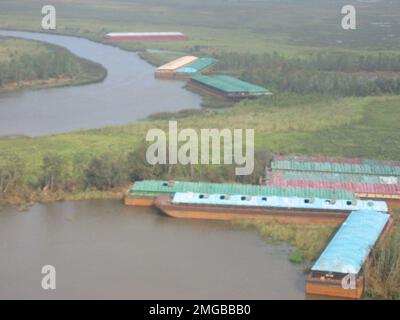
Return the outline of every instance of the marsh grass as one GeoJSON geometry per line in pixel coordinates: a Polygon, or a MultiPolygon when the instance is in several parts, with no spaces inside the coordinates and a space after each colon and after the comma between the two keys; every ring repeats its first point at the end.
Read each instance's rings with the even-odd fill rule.
{"type": "MultiPolygon", "coordinates": [[[[186,128],[198,130],[202,128],[245,128],[255,129],[255,152],[319,155],[373,158],[380,159],[399,159],[400,133],[398,129],[400,97],[343,98],[339,99],[327,98],[322,100],[320,96],[283,95],[275,97],[273,101],[243,101],[228,111],[220,112],[183,112],[176,116],[179,130],[186,128]],[[290,116],[291,112],[295,112],[296,117],[290,116]],[[345,112],[346,117],[338,111],[345,112]]],[[[109,151],[122,155],[137,150],[145,139],[147,131],[154,128],[168,129],[167,115],[160,114],[154,122],[149,120],[127,125],[80,131],[51,136],[32,138],[26,137],[0,138],[0,165],[6,165],[18,158],[24,165],[24,184],[34,184],[40,174],[43,157],[50,153],[58,154],[68,163],[72,163],[77,156],[88,160],[109,151]]],[[[79,172],[73,172],[72,164],[65,168],[70,177],[78,178],[79,172]]]]}
{"type": "Polygon", "coordinates": [[[380,299],[400,299],[400,237],[399,222],[397,222],[389,237],[385,239],[382,245],[375,249],[373,251],[365,269],[366,281],[366,292],[369,297],[380,299]]]}
{"type": "Polygon", "coordinates": [[[316,259],[323,250],[331,237],[337,229],[339,225],[303,224],[290,224],[275,222],[245,221],[232,222],[234,225],[243,228],[253,228],[257,230],[261,236],[265,238],[268,241],[272,241],[273,243],[286,242],[293,246],[296,249],[290,254],[289,259],[292,263],[301,263],[306,260],[312,261],[316,259]]]}

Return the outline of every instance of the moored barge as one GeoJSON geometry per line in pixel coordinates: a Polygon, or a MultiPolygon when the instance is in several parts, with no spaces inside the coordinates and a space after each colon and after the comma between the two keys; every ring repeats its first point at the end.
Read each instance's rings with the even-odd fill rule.
{"type": "Polygon", "coordinates": [[[270,196],[258,196],[215,194],[187,193],[178,193],[172,196],[164,195],[157,197],[155,205],[167,215],[178,218],[206,219],[223,220],[242,220],[275,221],[287,223],[342,223],[353,211],[373,211],[388,212],[388,208],[385,202],[376,201],[350,200],[339,200],[312,198],[282,197],[270,196]]]}
{"type": "Polygon", "coordinates": [[[138,42],[147,41],[184,41],[188,39],[186,35],[180,32],[113,32],[105,35],[104,38],[110,41],[140,41],[138,42]]]}
{"type": "Polygon", "coordinates": [[[265,88],[239,79],[228,76],[222,75],[197,75],[192,77],[189,81],[188,86],[201,90],[212,95],[220,96],[234,100],[257,98],[265,96],[272,95],[272,92],[265,88]]]}
{"type": "Polygon", "coordinates": [[[245,194],[249,196],[258,196],[267,195],[271,196],[292,197],[317,198],[338,199],[355,199],[355,195],[351,192],[341,190],[327,189],[299,188],[286,188],[244,184],[224,183],[183,182],[179,181],[147,180],[136,182],[128,191],[125,196],[125,204],[129,206],[152,206],[155,198],[160,195],[172,195],[178,192],[194,192],[208,194],[245,194]]]}
{"type": "Polygon", "coordinates": [[[364,290],[364,283],[363,268],[372,250],[390,227],[393,220],[390,215],[385,212],[373,211],[357,211],[350,214],[323,252],[312,268],[306,282],[306,294],[312,296],[328,296],[338,298],[358,299],[362,297],[364,290]]]}
{"type": "Polygon", "coordinates": [[[266,184],[271,186],[294,187],[326,188],[347,190],[355,193],[358,198],[364,199],[379,200],[386,201],[393,210],[400,209],[400,161],[394,161],[374,160],[319,157],[289,156],[275,156],[271,164],[271,168],[266,168],[266,184]]]}
{"type": "Polygon", "coordinates": [[[184,56],[172,61],[157,68],[155,72],[155,78],[160,79],[173,79],[177,71],[178,70],[187,66],[193,63],[198,60],[198,57],[192,56],[184,56]]]}

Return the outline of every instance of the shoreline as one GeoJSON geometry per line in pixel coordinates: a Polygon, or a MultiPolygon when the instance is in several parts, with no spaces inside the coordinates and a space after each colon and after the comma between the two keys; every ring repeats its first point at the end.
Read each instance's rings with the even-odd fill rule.
{"type": "MultiPolygon", "coordinates": [[[[81,86],[91,84],[99,83],[103,81],[107,76],[107,71],[104,76],[98,78],[90,79],[77,79],[71,78],[63,80],[59,78],[52,78],[44,80],[39,80],[23,81],[16,83],[10,83],[0,86],[0,94],[3,94],[19,92],[30,90],[32,91],[44,89],[60,88],[77,86],[81,86]],[[32,84],[26,85],[27,82],[33,83],[32,84]],[[13,88],[6,88],[10,86],[13,88]]],[[[4,138],[1,135],[0,138],[4,138]]]]}
{"type": "Polygon", "coordinates": [[[51,192],[24,190],[23,195],[14,193],[6,196],[0,197],[0,208],[8,206],[18,208],[23,211],[32,206],[39,203],[46,203],[68,201],[98,200],[106,199],[111,200],[116,200],[118,199],[122,201],[124,194],[128,187],[124,188],[117,188],[110,190],[102,191],[96,190],[92,190],[72,192],[59,191],[51,192]]]}

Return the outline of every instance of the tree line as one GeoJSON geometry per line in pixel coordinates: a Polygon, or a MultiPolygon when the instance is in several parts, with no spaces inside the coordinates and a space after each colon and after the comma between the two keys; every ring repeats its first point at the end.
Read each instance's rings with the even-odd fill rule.
{"type": "Polygon", "coordinates": [[[43,156],[40,167],[32,177],[31,170],[27,170],[25,162],[16,154],[0,154],[0,191],[1,197],[5,198],[9,195],[21,194],[21,190],[45,192],[65,192],[75,193],[81,191],[94,190],[105,191],[126,186],[134,181],[147,179],[208,181],[213,182],[233,181],[245,183],[258,183],[259,177],[263,175],[265,165],[270,156],[263,152],[256,153],[255,160],[255,169],[252,176],[235,176],[235,165],[211,165],[207,166],[199,165],[149,165],[145,157],[147,145],[143,144],[134,151],[122,155],[110,152],[106,152],[98,155],[92,156],[86,153],[78,153],[69,158],[53,153],[47,154],[43,156]]]}
{"type": "Polygon", "coordinates": [[[312,54],[307,58],[289,58],[276,53],[266,53],[261,55],[224,52],[215,56],[219,61],[216,71],[233,75],[276,91],[287,91],[300,94],[315,93],[330,94],[344,96],[360,96],[390,94],[400,94],[400,54],[385,53],[373,54],[345,53],[334,52],[320,52],[312,54]]]}

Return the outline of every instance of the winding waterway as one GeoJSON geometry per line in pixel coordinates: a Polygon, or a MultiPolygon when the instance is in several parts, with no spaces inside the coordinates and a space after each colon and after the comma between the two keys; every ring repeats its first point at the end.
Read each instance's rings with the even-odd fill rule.
{"type": "Polygon", "coordinates": [[[112,125],[126,124],[145,117],[155,112],[171,112],[180,110],[200,107],[201,97],[184,89],[185,81],[164,81],[154,79],[154,67],[143,60],[137,54],[81,38],[57,35],[14,31],[0,31],[0,36],[10,36],[43,41],[62,46],[79,56],[101,64],[107,69],[108,75],[104,82],[89,85],[16,92],[4,94],[0,94],[0,135],[8,135],[21,134],[35,136],[54,134],[82,129],[97,128],[112,125]]]}

